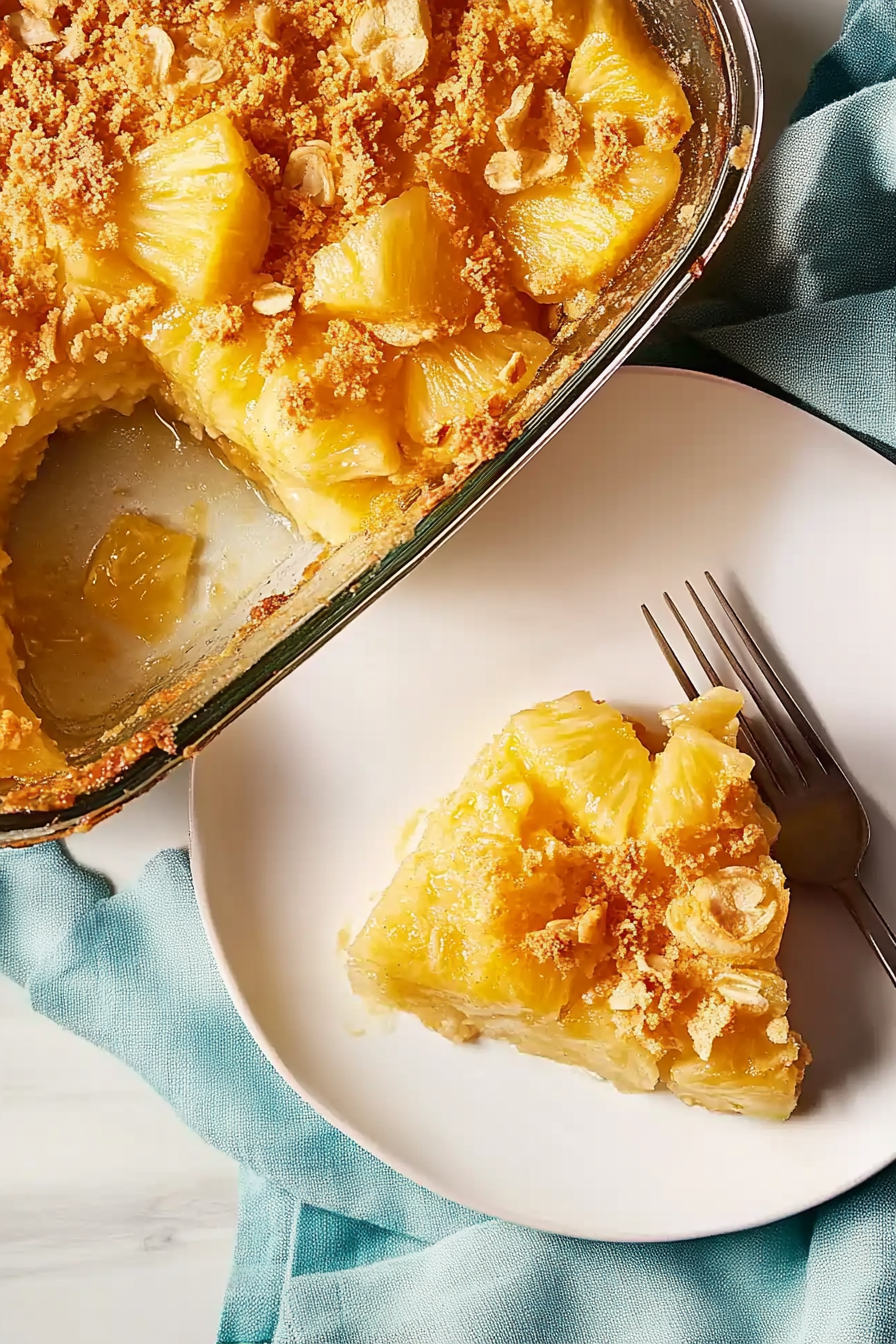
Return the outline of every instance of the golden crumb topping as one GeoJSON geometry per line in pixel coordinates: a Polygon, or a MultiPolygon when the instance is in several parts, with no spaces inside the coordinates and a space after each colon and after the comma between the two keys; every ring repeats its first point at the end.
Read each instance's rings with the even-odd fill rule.
{"type": "MultiPolygon", "coordinates": [[[[114,199],[122,171],[140,150],[213,110],[224,113],[257,154],[249,171],[271,202],[271,242],[262,268],[269,283],[303,292],[312,255],[364,215],[414,182],[426,182],[465,262],[463,277],[476,296],[475,322],[486,331],[497,329],[512,292],[503,245],[475,200],[495,138],[493,122],[523,83],[540,110],[547,143],[566,144],[579,117],[562,97],[544,98],[570,59],[543,0],[445,0],[428,8],[412,0],[282,0],[276,4],[226,4],[219,0],[79,0],[63,7],[50,0],[29,0],[0,24],[0,305],[7,320],[0,330],[0,375],[17,359],[31,380],[44,374],[56,358],[56,333],[77,315],[65,308],[59,252],[75,227],[101,252],[118,246],[114,199]]],[[[147,284],[130,305],[95,316],[79,334],[77,357],[126,340],[157,297],[147,284]]],[[[345,344],[333,363],[338,376],[360,352],[360,371],[349,376],[354,389],[378,360],[347,322],[330,333],[345,344]]],[[[276,324],[268,353],[269,363],[286,349],[293,321],[279,292],[254,303],[255,310],[276,324]]],[[[227,341],[239,330],[240,318],[228,304],[207,327],[208,336],[227,341]]]]}
{"type": "Polygon", "coordinates": [[[596,960],[585,999],[607,1000],[620,1035],[637,1037],[649,1045],[664,1038],[677,1015],[684,1021],[699,1058],[707,1058],[712,1043],[732,1020],[734,1003],[745,1003],[744,995],[717,983],[732,962],[758,963],[774,959],[788,905],[778,868],[768,858],[768,837],[755,817],[755,785],[732,785],[720,801],[715,825],[685,836],[672,830],[647,842],[631,839],[610,846],[569,838],[568,870],[578,873],[577,887],[564,880],[570,911],[525,936],[523,945],[540,961],[566,970],[596,960]]]}

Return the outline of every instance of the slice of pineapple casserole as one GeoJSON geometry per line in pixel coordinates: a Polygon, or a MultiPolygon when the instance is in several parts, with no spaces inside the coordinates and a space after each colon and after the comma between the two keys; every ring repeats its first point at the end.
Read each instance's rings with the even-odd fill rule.
{"type": "Polygon", "coordinates": [[[661,1082],[689,1106],[786,1120],[796,1105],[809,1051],[787,1022],[788,989],[775,962],[789,907],[784,875],[768,852],[779,827],[751,781],[752,760],[735,747],[742,696],[720,688],[661,715],[669,733],[664,748],[652,756],[635,725],[610,706],[581,691],[516,714],[497,738],[484,748],[461,784],[427,819],[421,837],[348,950],[353,989],[367,998],[416,1014],[427,1026],[460,1043],[485,1035],[510,1042],[523,1051],[585,1068],[626,1092],[652,1091],[661,1082]]]}
{"type": "MultiPolygon", "coordinates": [[[[681,177],[676,148],[693,121],[678,78],[652,44],[630,0],[285,0],[261,4],[206,0],[25,0],[0,25],[0,524],[39,465],[49,435],[106,407],[127,413],[150,395],[197,432],[205,432],[311,538],[337,545],[355,531],[400,520],[402,502],[465,472],[506,444],[506,409],[551,353],[557,303],[601,288],[635,252],[671,205],[681,177]]],[[[14,651],[0,661],[0,712],[14,716],[15,758],[0,744],[0,777],[45,773],[59,758],[18,696],[14,651]]]]}

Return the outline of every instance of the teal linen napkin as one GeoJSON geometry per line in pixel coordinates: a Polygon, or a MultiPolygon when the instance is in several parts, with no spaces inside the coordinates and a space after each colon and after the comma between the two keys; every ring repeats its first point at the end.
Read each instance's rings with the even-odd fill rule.
{"type": "MultiPolygon", "coordinates": [[[[169,851],[156,857],[134,889],[112,896],[104,880],[77,867],[59,845],[0,853],[0,969],[28,987],[34,1008],[120,1057],[150,1082],[194,1130],[241,1163],[240,1215],[233,1269],[219,1331],[220,1344],[716,1344],[891,1344],[896,1338],[896,1168],[821,1208],[764,1229],[684,1244],[628,1246],[560,1238],[488,1219],[429,1193],[368,1155],[301,1102],[259,1052],[228,999],[201,930],[185,855],[169,851]]],[[[852,0],[841,41],[819,65],[795,120],[772,155],[723,262],[730,301],[692,305],[663,336],[702,363],[720,356],[896,454],[896,9],[892,0],[852,0]]]]}
{"type": "Polygon", "coordinates": [[[426,1191],[392,1171],[323,1121],[289,1089],[250,1038],[220,981],[198,918],[186,855],[168,850],[152,861],[134,889],[111,896],[105,880],[76,866],[61,846],[45,845],[29,853],[0,852],[0,946],[4,968],[28,988],[35,1009],[111,1051],[140,1073],[197,1133],[241,1162],[241,1205],[234,1264],[218,1337],[222,1344],[591,1344],[891,1344],[896,1337],[896,1168],[820,1209],[764,1229],[683,1244],[634,1246],[566,1239],[487,1219],[426,1191]]]}
{"type": "Polygon", "coordinates": [[[860,436],[896,460],[896,2],[892,0],[851,0],[840,42],[818,63],[805,96],[754,185],[742,217],[707,276],[721,301],[701,301],[699,289],[637,354],[637,363],[672,363],[725,373],[778,392],[860,436]]]}

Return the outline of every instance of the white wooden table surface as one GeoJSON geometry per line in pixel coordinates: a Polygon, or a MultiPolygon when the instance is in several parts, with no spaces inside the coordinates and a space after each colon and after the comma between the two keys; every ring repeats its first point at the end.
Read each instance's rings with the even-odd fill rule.
{"type": "MultiPolygon", "coordinates": [[[[33,1013],[19,988],[0,978],[0,1344],[205,1344],[213,1340],[231,1253],[236,1215],[236,1165],[190,1133],[146,1085],[115,1060],[33,1013]]],[[[836,37],[846,0],[746,0],[762,50],[768,83],[768,132],[780,130],[803,87],[812,62],[836,37]]],[[[135,878],[146,860],[164,846],[187,844],[188,771],[183,767],[149,795],[70,846],[78,859],[106,873],[119,888],[135,878]]]]}

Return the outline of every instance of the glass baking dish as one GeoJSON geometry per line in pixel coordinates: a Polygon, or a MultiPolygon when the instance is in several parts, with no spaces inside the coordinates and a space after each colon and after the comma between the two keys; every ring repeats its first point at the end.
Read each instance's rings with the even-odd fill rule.
{"type": "Polygon", "coordinates": [[[683,165],[682,187],[673,208],[624,270],[584,311],[562,313],[553,353],[529,388],[507,412],[509,445],[490,459],[457,472],[437,488],[404,499],[402,519],[386,529],[356,537],[310,562],[307,549],[282,562],[251,597],[238,602],[216,630],[196,639],[141,703],[123,707],[115,724],[97,726],[68,753],[70,769],[36,787],[12,789],[0,803],[0,845],[24,845],[89,827],[150,787],[179,762],[195,753],[229,722],[311,654],[450,535],[551,438],[624,361],[703,270],[737,216],[754,169],[762,117],[762,79],[755,42],[741,0],[637,0],[651,37],[678,71],[695,115],[695,125],[680,147],[683,165]]]}

